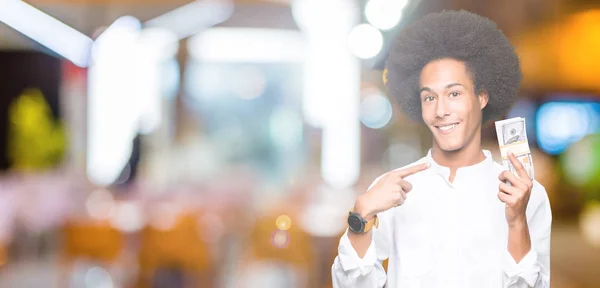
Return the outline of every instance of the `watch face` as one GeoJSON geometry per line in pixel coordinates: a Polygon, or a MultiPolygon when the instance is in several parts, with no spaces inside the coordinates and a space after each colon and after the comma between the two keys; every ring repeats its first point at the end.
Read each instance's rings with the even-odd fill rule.
{"type": "Polygon", "coordinates": [[[354,215],[350,215],[348,218],[348,224],[351,230],[355,232],[362,232],[364,228],[363,223],[358,216],[354,215]]]}

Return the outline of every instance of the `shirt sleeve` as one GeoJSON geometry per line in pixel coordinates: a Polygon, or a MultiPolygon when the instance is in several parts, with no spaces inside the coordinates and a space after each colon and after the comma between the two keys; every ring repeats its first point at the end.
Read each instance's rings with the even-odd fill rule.
{"type": "Polygon", "coordinates": [[[379,222],[379,228],[373,227],[372,240],[368,249],[363,258],[359,257],[348,237],[348,229],[341,238],[338,247],[338,256],[336,257],[332,266],[332,280],[334,288],[344,288],[348,287],[365,288],[384,287],[387,280],[386,272],[382,265],[383,260],[388,258],[392,241],[393,221],[393,208],[388,211],[378,214],[379,222]]]}
{"type": "Polygon", "coordinates": [[[517,263],[507,249],[504,253],[503,269],[504,273],[504,287],[511,288],[531,287],[540,288],[550,287],[550,243],[552,216],[549,199],[544,187],[536,181],[534,181],[534,186],[532,190],[527,210],[528,225],[531,239],[531,250],[517,263]]]}

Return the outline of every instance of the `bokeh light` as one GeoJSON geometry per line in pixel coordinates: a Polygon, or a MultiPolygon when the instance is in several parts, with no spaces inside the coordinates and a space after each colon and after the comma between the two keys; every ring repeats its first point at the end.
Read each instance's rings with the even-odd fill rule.
{"type": "Polygon", "coordinates": [[[356,20],[352,17],[358,8],[354,1],[340,0],[330,0],[326,1],[318,0],[291,0],[291,8],[293,17],[296,23],[305,33],[319,36],[330,36],[340,31],[344,31],[348,27],[356,20]]]}
{"type": "Polygon", "coordinates": [[[580,187],[598,187],[600,184],[600,134],[594,134],[586,137],[575,143],[563,154],[561,158],[563,170],[567,180],[573,184],[580,187]]]}
{"type": "Polygon", "coordinates": [[[149,224],[154,228],[161,231],[167,231],[173,228],[176,224],[180,214],[181,214],[181,210],[180,206],[174,203],[170,202],[165,202],[156,204],[151,211],[149,224]]]}
{"type": "Polygon", "coordinates": [[[354,27],[350,33],[348,37],[348,43],[350,51],[357,57],[363,59],[369,59],[375,57],[381,51],[383,44],[383,37],[380,31],[376,28],[368,24],[361,24],[354,27]]]}
{"type": "Polygon", "coordinates": [[[600,203],[589,203],[584,209],[581,214],[580,219],[580,230],[583,237],[588,243],[595,247],[600,248],[600,203]]]}
{"type": "Polygon", "coordinates": [[[365,15],[370,24],[379,29],[384,30],[388,30],[396,26],[400,21],[402,17],[403,8],[408,4],[408,0],[370,0],[365,7],[365,15]]]}
{"type": "Polygon", "coordinates": [[[276,221],[276,225],[277,229],[284,231],[288,230],[291,226],[291,219],[289,216],[285,215],[281,215],[277,217],[276,221]]]}
{"type": "Polygon", "coordinates": [[[116,211],[111,219],[110,219],[112,226],[122,231],[127,233],[131,233],[139,231],[144,225],[144,221],[142,215],[141,207],[137,203],[129,202],[118,203],[116,211]]]}
{"type": "Polygon", "coordinates": [[[361,102],[360,105],[360,121],[366,126],[373,129],[378,129],[383,127],[389,123],[392,118],[392,107],[391,103],[388,98],[380,94],[374,94],[366,96],[361,102]]]}
{"type": "Polygon", "coordinates": [[[112,195],[108,190],[102,189],[97,189],[90,194],[87,199],[85,204],[88,215],[92,218],[96,220],[108,220],[113,214],[115,210],[115,204],[114,199],[112,195]]]}
{"type": "Polygon", "coordinates": [[[113,288],[114,286],[113,281],[110,274],[104,269],[100,267],[93,267],[87,271],[84,277],[85,285],[86,288],[113,288]]]}
{"type": "Polygon", "coordinates": [[[586,135],[596,132],[600,129],[600,103],[550,102],[541,105],[537,114],[537,139],[541,149],[550,154],[557,154],[561,153],[571,144],[577,141],[586,135]]]}
{"type": "Polygon", "coordinates": [[[273,231],[271,235],[271,243],[274,247],[282,249],[283,248],[287,248],[290,243],[290,235],[287,231],[283,231],[278,229],[274,231],[273,231]]]}

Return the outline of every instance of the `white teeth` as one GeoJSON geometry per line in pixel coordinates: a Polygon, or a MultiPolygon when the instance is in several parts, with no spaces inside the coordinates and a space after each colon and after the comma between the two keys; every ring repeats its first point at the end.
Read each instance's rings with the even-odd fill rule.
{"type": "Polygon", "coordinates": [[[459,124],[453,124],[451,125],[437,127],[441,130],[446,131],[447,131],[451,129],[452,129],[458,125],[459,124]]]}

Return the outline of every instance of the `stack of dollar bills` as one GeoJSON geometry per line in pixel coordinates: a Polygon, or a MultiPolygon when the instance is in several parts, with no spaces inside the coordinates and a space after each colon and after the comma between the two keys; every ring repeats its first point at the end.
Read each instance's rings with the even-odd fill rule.
{"type": "Polygon", "coordinates": [[[531,180],[534,180],[534,168],[526,132],[525,118],[519,117],[494,122],[495,124],[502,161],[504,168],[512,172],[518,176],[518,174],[509,159],[507,153],[511,151],[524,166],[531,180]]]}

